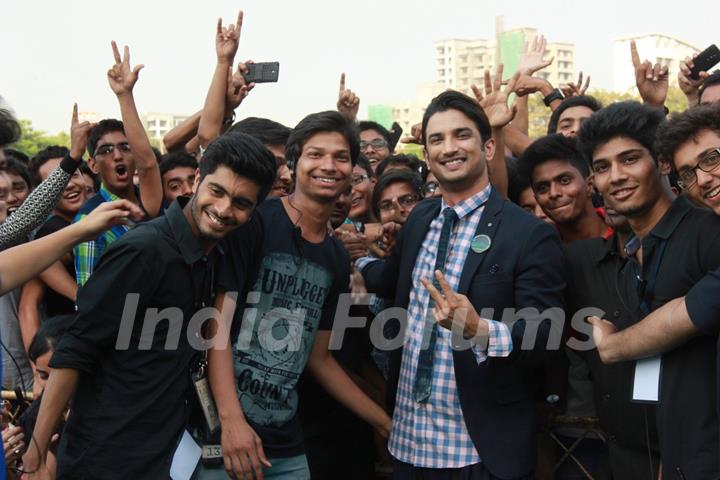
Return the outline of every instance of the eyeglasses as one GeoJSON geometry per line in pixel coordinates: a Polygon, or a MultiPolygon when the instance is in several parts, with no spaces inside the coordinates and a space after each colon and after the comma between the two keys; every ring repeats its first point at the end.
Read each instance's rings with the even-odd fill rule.
{"type": "Polygon", "coordinates": [[[687,190],[691,188],[697,181],[697,175],[696,170],[698,168],[704,172],[708,173],[717,168],[720,163],[720,148],[716,148],[703,155],[695,166],[682,171],[678,176],[678,184],[682,189],[687,190]]]}
{"type": "Polygon", "coordinates": [[[425,184],[422,189],[422,194],[423,192],[424,197],[428,197],[432,196],[436,192],[439,187],[439,183],[435,181],[430,181],[425,184]]]}
{"type": "Polygon", "coordinates": [[[378,149],[386,148],[389,144],[383,139],[376,138],[371,141],[360,141],[360,149],[363,150],[367,149],[367,147],[371,147],[375,150],[380,150],[378,149]]]}
{"type": "Polygon", "coordinates": [[[362,174],[364,175],[353,175],[351,180],[351,184],[352,186],[356,186],[363,182],[364,181],[370,178],[367,174],[362,174]]]}
{"type": "Polygon", "coordinates": [[[128,142],[122,142],[116,145],[110,144],[104,144],[97,148],[95,152],[95,156],[103,156],[108,155],[114,152],[115,148],[119,148],[121,152],[130,152],[131,148],[128,142]]]}
{"type": "Polygon", "coordinates": [[[418,197],[413,194],[407,194],[400,197],[385,200],[379,203],[378,206],[379,210],[384,211],[389,211],[395,208],[394,202],[396,201],[401,207],[406,208],[410,208],[414,206],[418,201],[418,197]]]}

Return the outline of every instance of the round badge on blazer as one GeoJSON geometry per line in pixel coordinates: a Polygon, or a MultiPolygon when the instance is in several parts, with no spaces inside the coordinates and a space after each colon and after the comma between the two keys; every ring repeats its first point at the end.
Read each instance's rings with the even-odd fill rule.
{"type": "Polygon", "coordinates": [[[482,253],[486,251],[490,248],[492,242],[490,237],[484,234],[482,234],[474,237],[471,242],[471,249],[476,253],[482,253]]]}

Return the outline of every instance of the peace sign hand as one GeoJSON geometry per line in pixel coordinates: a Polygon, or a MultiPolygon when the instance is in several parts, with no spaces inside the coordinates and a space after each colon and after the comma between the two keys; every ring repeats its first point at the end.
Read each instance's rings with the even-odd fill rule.
{"type": "Polygon", "coordinates": [[[122,59],[116,43],[114,40],[111,42],[115,63],[107,72],[108,80],[111,88],[116,95],[120,95],[132,93],[133,88],[138,79],[139,71],[145,66],[141,64],[131,69],[130,64],[130,56],[128,46],[124,46],[124,51],[122,59]]]}
{"type": "Polygon", "coordinates": [[[454,291],[440,270],[436,270],[435,275],[442,292],[437,289],[429,279],[425,278],[420,281],[427,289],[435,303],[433,314],[439,325],[449,330],[453,330],[453,324],[457,324],[465,338],[482,337],[487,337],[489,333],[488,323],[482,320],[467,297],[454,291]]]}

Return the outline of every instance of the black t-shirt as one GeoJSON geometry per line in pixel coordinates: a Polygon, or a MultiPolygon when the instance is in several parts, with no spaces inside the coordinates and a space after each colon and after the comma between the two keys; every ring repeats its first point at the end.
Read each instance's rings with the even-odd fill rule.
{"type": "MultiPolygon", "coordinates": [[[[48,286],[45,292],[43,300],[47,317],[75,313],[75,303],[71,300],[57,292],[48,286]]],[[[57,215],[52,215],[40,228],[37,232],[35,238],[37,239],[54,233],[69,225],[70,222],[57,215]]],[[[68,257],[61,260],[65,268],[72,279],[76,279],[74,263],[72,252],[69,252],[68,257]]]]}
{"type": "Polygon", "coordinates": [[[80,378],[60,445],[58,459],[58,478],[139,479],[168,479],[172,455],[187,418],[187,399],[191,393],[190,366],[197,353],[190,341],[189,323],[202,301],[209,302],[211,268],[215,252],[206,257],[176,201],[165,216],[137,226],[115,242],[108,248],[88,282],[79,292],[77,318],[58,343],[50,363],[51,368],[70,368],[80,371],[80,378]]]}
{"type": "Polygon", "coordinates": [[[239,292],[238,307],[234,317],[231,340],[239,399],[245,416],[262,440],[265,453],[272,457],[286,457],[303,453],[302,431],[297,415],[298,399],[297,384],[308,360],[317,330],[331,330],[339,295],[348,291],[350,268],[349,256],[340,241],[328,235],[319,245],[306,241],[291,221],[279,199],[269,199],[258,207],[251,220],[228,237],[223,246],[226,258],[219,270],[218,286],[229,293],[239,292]]]}
{"type": "MultiPolygon", "coordinates": [[[[663,354],[661,367],[660,400],[657,411],[658,428],[664,478],[671,478],[680,472],[688,479],[717,478],[720,474],[720,461],[717,455],[719,443],[719,425],[716,407],[716,353],[717,331],[709,331],[663,354]]],[[[693,207],[685,197],[678,197],[665,215],[642,241],[643,252],[641,293],[651,294],[651,310],[657,309],[672,299],[685,296],[692,287],[720,266],[720,219],[710,211],[693,207]],[[656,283],[652,292],[649,286],[652,273],[658,262],[655,258],[660,258],[656,283]]]]}

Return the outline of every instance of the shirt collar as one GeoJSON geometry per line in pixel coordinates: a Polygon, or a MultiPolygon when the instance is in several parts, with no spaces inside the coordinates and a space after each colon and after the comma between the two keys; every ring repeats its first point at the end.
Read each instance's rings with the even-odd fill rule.
{"type": "Polygon", "coordinates": [[[666,213],[650,232],[650,235],[653,235],[662,239],[668,239],[677,228],[679,224],[689,211],[690,211],[694,208],[688,199],[684,196],[679,196],[674,201],[666,213]]]}
{"type": "MultiPolygon", "coordinates": [[[[492,191],[492,187],[489,183],[483,190],[468,198],[456,204],[452,207],[459,219],[462,219],[484,205],[488,200],[492,191]]],[[[441,204],[441,213],[448,205],[443,197],[441,204]]]]}
{"type": "Polygon", "coordinates": [[[191,228],[183,212],[184,207],[190,199],[189,198],[180,196],[170,206],[167,210],[165,216],[172,232],[172,234],[184,260],[188,264],[193,264],[205,256],[198,240],[193,233],[191,228]]]}
{"type": "Polygon", "coordinates": [[[119,200],[122,199],[118,196],[109,191],[105,185],[101,184],[100,188],[98,193],[107,201],[112,201],[119,200]]]}

